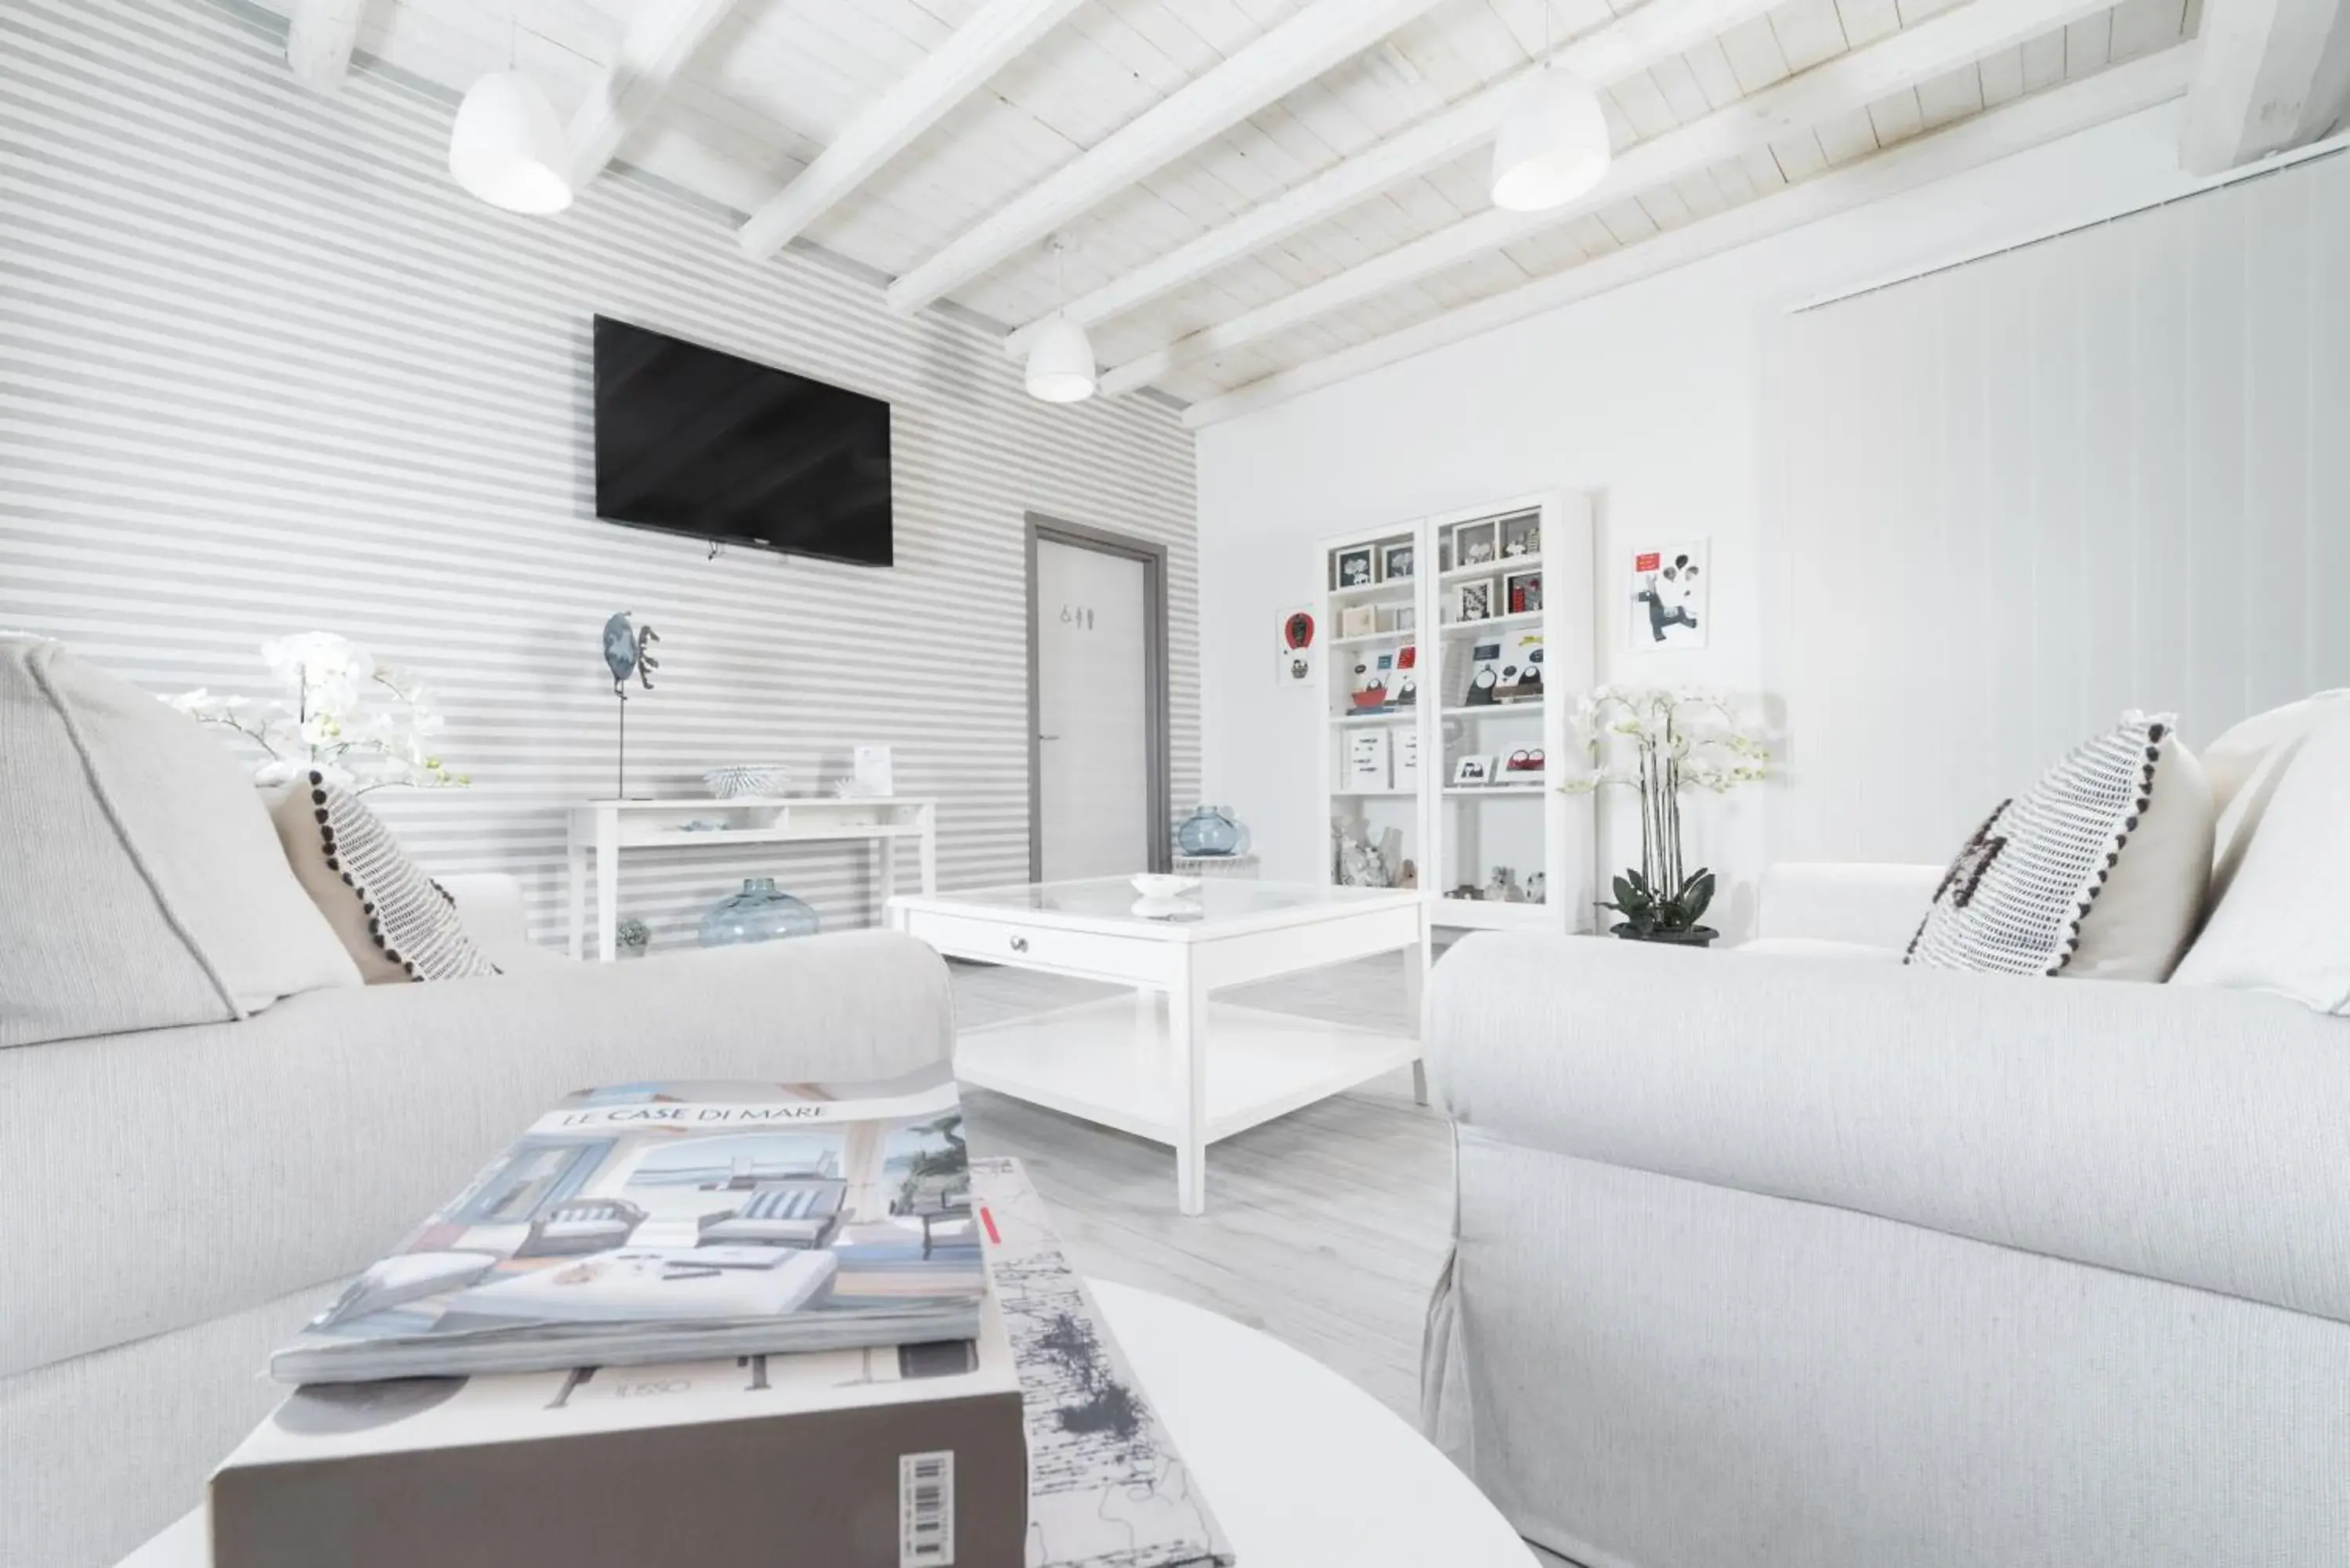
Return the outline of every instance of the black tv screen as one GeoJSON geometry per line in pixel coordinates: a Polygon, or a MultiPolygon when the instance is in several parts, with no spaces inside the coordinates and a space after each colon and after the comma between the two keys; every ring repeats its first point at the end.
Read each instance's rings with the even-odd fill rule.
{"type": "Polygon", "coordinates": [[[599,316],[594,321],[597,512],[605,520],[860,565],[889,566],[892,560],[889,406],[887,402],[599,316]]]}

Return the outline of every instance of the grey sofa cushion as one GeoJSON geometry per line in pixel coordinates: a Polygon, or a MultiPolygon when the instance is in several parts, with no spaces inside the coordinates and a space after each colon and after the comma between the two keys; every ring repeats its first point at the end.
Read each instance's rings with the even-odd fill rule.
{"type": "Polygon", "coordinates": [[[258,795],[229,752],[194,722],[47,640],[0,637],[0,821],[8,824],[7,853],[0,862],[0,1047],[238,1019],[297,992],[359,984],[358,973],[331,930],[294,878],[258,795]]]}

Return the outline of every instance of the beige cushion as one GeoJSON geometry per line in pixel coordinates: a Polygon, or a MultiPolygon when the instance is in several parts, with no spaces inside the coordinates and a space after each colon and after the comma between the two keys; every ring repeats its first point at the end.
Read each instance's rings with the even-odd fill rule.
{"type": "Polygon", "coordinates": [[[2208,903],[2214,907],[2225,896],[2283,773],[2308,735],[2326,721],[2350,713],[2350,690],[2326,691],[2249,718],[2219,736],[2203,753],[2212,790],[2217,821],[2213,871],[2208,903]]]}
{"type": "Polygon", "coordinates": [[[287,860],[369,984],[489,977],[496,968],[471,940],[450,894],[418,867],[386,825],[357,795],[316,772],[268,793],[270,815],[287,860]]]}
{"type": "Polygon", "coordinates": [[[2242,834],[2228,886],[2213,904],[2202,930],[2173,976],[2175,983],[2260,991],[2290,997],[2323,1012],[2350,1013],[2350,705],[2339,706],[2290,740],[2272,775],[2257,777],[2239,794],[2240,802],[2256,791],[2261,796],[2255,831],[2242,834]]]}
{"type": "Polygon", "coordinates": [[[2205,907],[2212,854],[2215,813],[2207,771],[2195,753],[2174,736],[2167,738],[2147,802],[2081,924],[2079,946],[2061,973],[2067,979],[2161,981],[2170,974],[2194,936],[2205,907]]]}
{"type": "Polygon", "coordinates": [[[231,752],[193,721],[47,640],[0,637],[0,813],[7,841],[0,874],[0,1047],[241,1018],[296,992],[359,983],[355,968],[290,871],[260,800],[231,752]]]}

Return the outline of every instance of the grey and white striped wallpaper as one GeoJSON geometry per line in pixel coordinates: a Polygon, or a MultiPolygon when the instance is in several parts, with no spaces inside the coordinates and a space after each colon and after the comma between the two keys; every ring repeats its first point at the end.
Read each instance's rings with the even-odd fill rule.
{"type": "MultiPolygon", "coordinates": [[[[739,255],[726,218],[629,177],[606,176],[558,219],[511,218],[463,196],[444,172],[447,102],[367,69],[328,97],[299,88],[282,63],[282,26],[203,0],[11,0],[0,9],[0,624],[54,634],[146,689],[265,692],[255,647],[264,636],[317,628],[345,633],[421,675],[450,719],[442,747],[471,789],[371,796],[432,868],[518,872],[540,940],[556,940],[564,915],[562,805],[612,790],[614,703],[597,649],[602,619],[625,608],[660,631],[659,689],[629,704],[631,792],[690,793],[702,768],[728,760],[794,763],[805,788],[844,772],[854,743],[894,745],[899,792],[941,799],[941,878],[948,887],[1025,878],[1027,842],[1023,515],[1032,510],[1164,543],[1169,547],[1174,800],[1197,798],[1199,717],[1193,441],[1169,407],[1132,399],[1056,408],[1033,402],[987,332],[943,316],[892,317],[873,281],[799,252],[758,264],[739,255]],[[598,311],[871,393],[893,403],[897,567],[880,572],[702,545],[599,523],[593,515],[588,334],[598,311]]],[[[733,884],[724,857],[682,852],[630,859],[620,904],[671,944],[733,884]]],[[[837,926],[865,920],[872,890],[864,851],[796,848],[734,870],[775,873],[837,926]]]]}

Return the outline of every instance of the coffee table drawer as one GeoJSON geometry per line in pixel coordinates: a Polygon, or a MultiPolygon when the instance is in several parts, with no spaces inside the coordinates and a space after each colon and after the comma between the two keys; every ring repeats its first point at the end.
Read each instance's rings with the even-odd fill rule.
{"type": "Polygon", "coordinates": [[[1174,972],[1176,955],[1165,940],[1145,938],[1126,938],[921,911],[908,911],[903,929],[948,954],[1012,966],[1118,981],[1163,981],[1174,972]]]}

